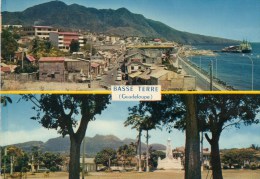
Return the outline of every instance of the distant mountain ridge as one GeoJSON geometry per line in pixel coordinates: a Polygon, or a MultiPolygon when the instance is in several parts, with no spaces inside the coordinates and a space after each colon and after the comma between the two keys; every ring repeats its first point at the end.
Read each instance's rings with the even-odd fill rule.
{"type": "MultiPolygon", "coordinates": [[[[112,148],[116,150],[121,146],[126,144],[130,144],[131,142],[135,143],[136,141],[137,140],[127,138],[127,139],[122,140],[117,137],[113,135],[96,135],[93,137],[87,137],[85,138],[86,142],[86,148],[85,146],[86,152],[87,154],[93,156],[98,152],[105,148],[112,148]]],[[[23,143],[16,144],[12,144],[12,146],[16,146],[28,152],[31,151],[31,150],[33,146],[37,146],[44,152],[48,151],[50,152],[69,153],[70,147],[70,142],[69,137],[59,137],[50,139],[45,143],[40,141],[31,141],[23,143]]],[[[152,144],[150,145],[153,149],[158,150],[165,150],[166,148],[164,145],[160,144],[152,144]]],[[[146,149],[146,144],[142,143],[142,150],[145,151],[146,149]]]]}
{"type": "Polygon", "coordinates": [[[213,44],[218,43],[233,43],[238,41],[200,35],[179,31],[168,26],[160,22],[145,18],[142,14],[135,14],[124,8],[120,8],[116,10],[108,9],[103,9],[99,10],[94,8],[89,8],[76,4],[68,5],[60,1],[51,1],[28,8],[21,12],[2,12],[3,24],[21,24],[25,26],[34,25],[50,25],[59,28],[68,28],[77,30],[80,29],[89,30],[93,32],[99,32],[118,35],[135,36],[161,38],[185,44],[198,44],[209,43],[213,44]]]}

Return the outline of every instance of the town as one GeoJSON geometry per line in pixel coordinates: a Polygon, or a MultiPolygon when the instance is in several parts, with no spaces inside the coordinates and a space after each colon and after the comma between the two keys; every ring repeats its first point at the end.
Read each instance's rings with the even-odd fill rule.
{"type": "Polygon", "coordinates": [[[169,42],[163,39],[132,36],[129,37],[106,34],[101,34],[69,29],[60,29],[49,26],[35,26],[25,27],[21,25],[3,25],[2,34],[2,42],[1,67],[1,84],[2,90],[78,90],[110,90],[112,85],[161,85],[162,90],[175,90],[179,91],[186,90],[196,90],[196,80],[195,76],[189,75],[182,70],[182,66],[179,59],[184,52],[182,45],[174,42],[169,42]]]}

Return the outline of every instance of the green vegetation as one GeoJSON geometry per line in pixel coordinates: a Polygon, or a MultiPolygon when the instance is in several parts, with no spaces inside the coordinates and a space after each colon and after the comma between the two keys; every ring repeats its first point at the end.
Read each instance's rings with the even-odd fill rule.
{"type": "MultiPolygon", "coordinates": [[[[194,106],[187,107],[192,100],[187,100],[186,97],[190,95],[183,96],[177,95],[164,95],[162,101],[158,102],[141,102],[139,105],[147,112],[151,113],[151,120],[160,121],[167,126],[169,130],[173,127],[183,130],[186,130],[186,144],[190,144],[187,140],[191,140],[196,141],[195,136],[198,136],[198,129],[196,129],[196,123],[191,123],[192,119],[196,120],[200,131],[210,132],[212,137],[210,138],[206,132],[205,136],[211,146],[211,161],[213,173],[213,179],[219,179],[223,178],[222,175],[219,147],[219,141],[222,131],[226,128],[233,126],[238,127],[243,124],[246,125],[256,124],[260,122],[256,117],[256,115],[259,111],[260,100],[259,96],[251,95],[200,95],[196,96],[194,106]],[[188,129],[188,125],[190,125],[189,131],[188,129]]],[[[199,155],[199,149],[197,151],[189,146],[185,148],[189,149],[193,152],[196,151],[199,155]]],[[[194,148],[199,146],[199,144],[193,144],[194,148]]],[[[196,160],[194,155],[192,161],[196,160]]],[[[186,171],[191,171],[185,167],[186,171]]],[[[187,156],[187,149],[185,155],[187,156]]]]}
{"type": "Polygon", "coordinates": [[[16,51],[18,50],[18,44],[13,34],[13,33],[6,29],[3,29],[1,37],[1,56],[5,59],[9,59],[9,60],[13,59],[15,52],[16,51]]]}
{"type": "Polygon", "coordinates": [[[260,164],[260,155],[259,157],[260,152],[256,149],[249,147],[251,148],[235,149],[226,150],[222,151],[221,161],[226,165],[222,168],[229,169],[233,168],[232,167],[240,169],[240,168],[251,169],[257,169],[257,168],[260,164]]]}
{"type": "Polygon", "coordinates": [[[46,95],[37,96],[35,95],[22,95],[24,100],[32,102],[34,106],[36,113],[31,119],[39,121],[42,126],[49,129],[56,129],[63,137],[69,134],[70,140],[70,151],[69,174],[69,179],[80,179],[80,164],[79,160],[80,156],[80,150],[82,141],[85,135],[88,124],[90,121],[95,120],[95,115],[101,114],[103,110],[107,108],[110,103],[110,95],[50,95],[46,95]],[[73,131],[78,123],[78,129],[73,131]]]}
{"type": "Polygon", "coordinates": [[[114,163],[116,163],[112,161],[116,158],[116,151],[114,149],[110,148],[106,148],[104,149],[97,153],[97,154],[95,158],[95,163],[97,164],[101,164],[110,168],[111,164],[114,163]]]}
{"type": "Polygon", "coordinates": [[[12,175],[16,172],[25,173],[31,170],[32,167],[31,164],[35,166],[36,171],[38,167],[43,166],[49,169],[54,172],[59,171],[64,159],[57,153],[52,153],[48,152],[44,153],[41,152],[38,147],[33,147],[30,152],[26,152],[19,148],[15,146],[7,146],[1,148],[1,156],[3,169],[5,165],[5,173],[9,173],[12,175]]]}
{"type": "Polygon", "coordinates": [[[68,53],[60,51],[60,50],[52,45],[50,41],[46,40],[38,39],[40,38],[36,38],[34,39],[33,39],[30,45],[30,49],[29,51],[36,59],[40,59],[42,57],[54,57],[67,56],[68,54],[68,53]]]}
{"type": "Polygon", "coordinates": [[[70,53],[77,52],[79,51],[80,47],[80,45],[78,41],[73,39],[72,40],[70,46],[70,53]]]}

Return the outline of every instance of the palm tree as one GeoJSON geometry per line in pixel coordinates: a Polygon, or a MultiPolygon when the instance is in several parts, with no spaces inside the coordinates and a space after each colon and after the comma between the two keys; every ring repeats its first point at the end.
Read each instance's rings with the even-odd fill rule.
{"type": "Polygon", "coordinates": [[[140,106],[135,106],[131,108],[127,109],[130,111],[128,119],[124,122],[124,125],[127,126],[132,125],[132,129],[137,129],[138,131],[138,138],[137,143],[139,150],[139,172],[141,172],[141,139],[142,131],[145,130],[146,132],[146,143],[147,147],[146,156],[146,170],[148,173],[149,169],[148,157],[149,155],[149,147],[148,143],[149,137],[149,130],[159,128],[159,123],[151,119],[151,118],[150,114],[146,112],[142,105],[138,105],[140,106]]]}
{"type": "Polygon", "coordinates": [[[2,105],[3,103],[3,106],[7,106],[8,103],[12,103],[12,101],[10,97],[6,96],[0,96],[1,102],[2,105]]]}

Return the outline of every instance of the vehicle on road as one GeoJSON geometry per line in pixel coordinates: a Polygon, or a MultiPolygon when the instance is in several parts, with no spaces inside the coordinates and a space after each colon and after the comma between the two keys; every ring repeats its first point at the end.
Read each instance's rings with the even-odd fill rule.
{"type": "Polygon", "coordinates": [[[122,81],[122,75],[120,74],[118,74],[116,78],[116,81],[122,81]]]}
{"type": "Polygon", "coordinates": [[[102,79],[101,75],[97,75],[96,80],[101,80],[102,79]]]}

